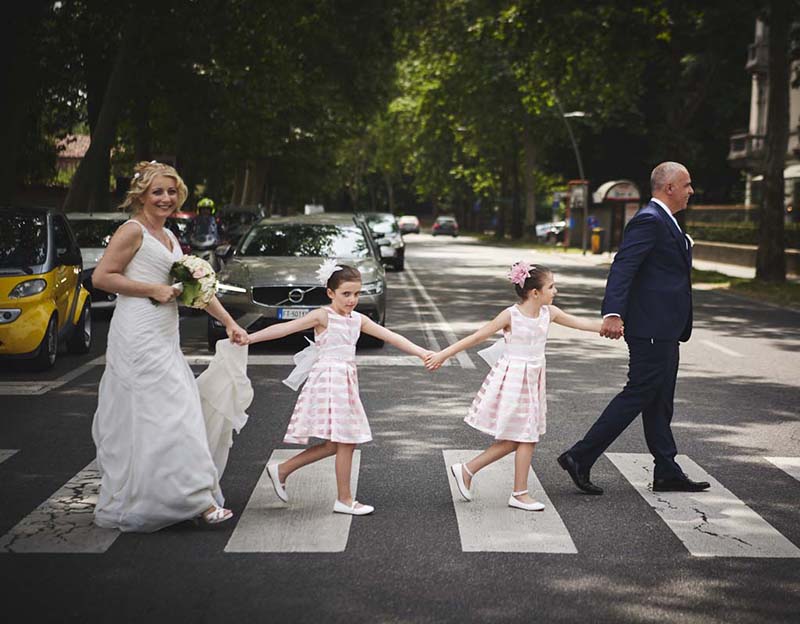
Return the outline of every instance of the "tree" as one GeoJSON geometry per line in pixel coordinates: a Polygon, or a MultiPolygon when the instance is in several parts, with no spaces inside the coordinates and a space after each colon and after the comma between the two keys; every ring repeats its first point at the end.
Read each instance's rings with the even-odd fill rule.
{"type": "Polygon", "coordinates": [[[786,270],[784,236],[784,171],[788,142],[790,71],[789,44],[789,30],[792,16],[789,6],[798,4],[787,0],[770,0],[766,17],[768,28],[768,97],[767,128],[765,140],[764,194],[759,225],[758,248],[756,262],[756,279],[771,282],[785,282],[786,270]]]}

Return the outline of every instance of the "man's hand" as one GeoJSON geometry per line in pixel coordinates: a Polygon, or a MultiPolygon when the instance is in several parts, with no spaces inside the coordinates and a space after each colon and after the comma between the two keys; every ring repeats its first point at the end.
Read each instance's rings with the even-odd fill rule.
{"type": "Polygon", "coordinates": [[[613,315],[603,319],[602,325],[600,331],[600,336],[616,340],[623,336],[624,332],[624,325],[621,317],[613,315]]]}

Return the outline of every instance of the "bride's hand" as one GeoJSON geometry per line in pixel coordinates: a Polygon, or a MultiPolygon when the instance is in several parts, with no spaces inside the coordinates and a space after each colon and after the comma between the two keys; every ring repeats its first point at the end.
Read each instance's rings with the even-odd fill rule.
{"type": "Polygon", "coordinates": [[[176,289],[169,285],[155,284],[153,286],[150,298],[156,301],[156,302],[164,304],[173,301],[179,293],[176,289]]]}
{"type": "Polygon", "coordinates": [[[249,334],[237,324],[234,322],[226,326],[226,332],[231,342],[236,344],[243,345],[249,344],[249,334]]]}

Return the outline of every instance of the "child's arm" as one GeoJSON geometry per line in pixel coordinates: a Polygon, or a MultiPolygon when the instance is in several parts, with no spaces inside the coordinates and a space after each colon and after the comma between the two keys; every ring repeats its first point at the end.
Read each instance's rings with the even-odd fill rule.
{"type": "Polygon", "coordinates": [[[250,344],[282,338],[291,334],[310,329],[320,327],[327,328],[327,314],[324,309],[319,308],[307,314],[301,318],[286,322],[273,325],[260,330],[249,335],[249,340],[250,344]]]}
{"type": "Polygon", "coordinates": [[[597,333],[599,334],[602,324],[602,319],[592,319],[580,318],[565,312],[553,305],[549,305],[551,317],[551,322],[575,329],[597,333]]]}
{"type": "Polygon", "coordinates": [[[510,312],[506,309],[501,312],[491,321],[469,336],[462,339],[443,350],[426,358],[426,367],[430,370],[436,370],[449,358],[464,350],[476,345],[487,339],[499,331],[508,327],[510,323],[510,312]]]}
{"type": "Polygon", "coordinates": [[[418,357],[424,361],[431,352],[417,345],[403,336],[384,327],[376,323],[366,316],[362,316],[361,328],[362,332],[391,344],[401,350],[405,352],[418,357]]]}

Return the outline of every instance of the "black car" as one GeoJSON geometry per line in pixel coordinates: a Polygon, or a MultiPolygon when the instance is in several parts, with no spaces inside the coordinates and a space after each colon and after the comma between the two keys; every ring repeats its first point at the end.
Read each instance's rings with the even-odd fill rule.
{"type": "Polygon", "coordinates": [[[432,236],[443,235],[449,235],[457,238],[459,227],[455,218],[451,216],[439,216],[435,221],[432,228],[432,236]]]}

